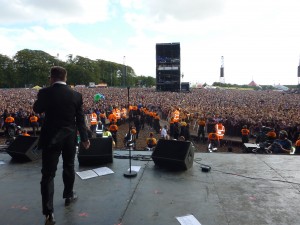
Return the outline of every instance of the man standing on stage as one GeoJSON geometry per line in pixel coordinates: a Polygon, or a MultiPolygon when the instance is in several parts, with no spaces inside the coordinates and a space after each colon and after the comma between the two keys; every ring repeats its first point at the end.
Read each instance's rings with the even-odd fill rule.
{"type": "Polygon", "coordinates": [[[34,113],[45,113],[45,119],[41,131],[39,142],[39,148],[42,149],[42,171],[41,188],[43,212],[46,218],[45,224],[50,225],[55,224],[53,204],[54,188],[54,179],[60,155],[62,153],[63,163],[63,179],[64,185],[63,198],[65,198],[65,206],[68,206],[77,199],[77,195],[73,191],[75,176],[74,164],[76,149],[77,129],[79,132],[81,140],[84,147],[88,149],[90,145],[88,138],[82,105],[83,105],[82,95],[66,85],[67,76],[67,72],[63,67],[55,66],[51,68],[49,79],[51,86],[40,90],[33,106],[34,113]]]}

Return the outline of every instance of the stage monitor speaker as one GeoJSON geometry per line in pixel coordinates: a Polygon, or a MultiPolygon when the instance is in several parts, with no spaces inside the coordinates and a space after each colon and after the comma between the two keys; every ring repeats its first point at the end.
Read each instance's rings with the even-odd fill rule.
{"type": "Polygon", "coordinates": [[[78,155],[77,154],[79,164],[88,166],[91,165],[98,165],[108,163],[112,163],[113,161],[112,146],[112,140],[111,136],[106,138],[90,138],[90,147],[89,149],[85,149],[82,144],[83,143],[80,143],[78,155]]]}
{"type": "Polygon", "coordinates": [[[188,141],[167,140],[161,139],[160,139],[157,144],[152,154],[152,158],[156,166],[163,167],[170,169],[179,170],[186,170],[192,167],[194,158],[194,147],[192,143],[188,141]]]}
{"type": "Polygon", "coordinates": [[[33,161],[38,159],[41,158],[41,152],[42,151],[37,148],[38,142],[38,137],[28,136],[17,136],[15,140],[9,145],[6,151],[11,157],[17,161],[33,161]]]}

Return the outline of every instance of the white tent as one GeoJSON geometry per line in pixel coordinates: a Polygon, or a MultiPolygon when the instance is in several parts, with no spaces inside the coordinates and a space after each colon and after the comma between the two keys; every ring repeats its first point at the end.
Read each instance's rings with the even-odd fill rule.
{"type": "Polygon", "coordinates": [[[288,87],[281,85],[274,85],[274,88],[278,90],[284,91],[288,91],[290,89],[288,87]]]}

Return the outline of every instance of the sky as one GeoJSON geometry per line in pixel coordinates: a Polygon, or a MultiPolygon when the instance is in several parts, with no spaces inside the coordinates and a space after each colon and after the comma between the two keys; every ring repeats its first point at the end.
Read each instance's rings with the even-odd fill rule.
{"type": "Polygon", "coordinates": [[[137,75],[156,77],[156,43],[170,43],[179,42],[181,49],[181,72],[183,76],[182,82],[213,84],[220,81],[220,69],[223,55],[224,69],[224,83],[239,84],[249,84],[252,80],[261,85],[298,85],[297,69],[300,58],[300,0],[294,0],[50,0],[0,0],[0,54],[12,57],[19,51],[24,49],[41,50],[66,62],[69,54],[95,59],[101,59],[131,66],[137,75]]]}

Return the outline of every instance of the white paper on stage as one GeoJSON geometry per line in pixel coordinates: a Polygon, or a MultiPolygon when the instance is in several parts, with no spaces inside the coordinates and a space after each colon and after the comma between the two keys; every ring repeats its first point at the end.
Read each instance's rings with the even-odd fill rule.
{"type": "Polygon", "coordinates": [[[177,217],[176,218],[180,223],[182,225],[201,225],[201,223],[192,215],[185,215],[187,216],[177,217]]]}
{"type": "Polygon", "coordinates": [[[0,161],[0,165],[2,165],[6,163],[4,161],[0,161]]]}
{"type": "MultiPolygon", "coordinates": [[[[142,166],[131,166],[131,170],[136,172],[140,172],[139,171],[141,167],[142,166]]],[[[127,170],[130,171],[130,168],[127,170]]]]}
{"type": "Polygon", "coordinates": [[[110,168],[106,167],[102,167],[98,168],[92,170],[99,176],[108,175],[108,174],[112,174],[114,173],[110,168]]]}
{"type": "Polygon", "coordinates": [[[85,170],[87,171],[76,172],[78,176],[82,179],[87,179],[95,177],[99,176],[98,175],[98,174],[92,170],[85,170]]]}

